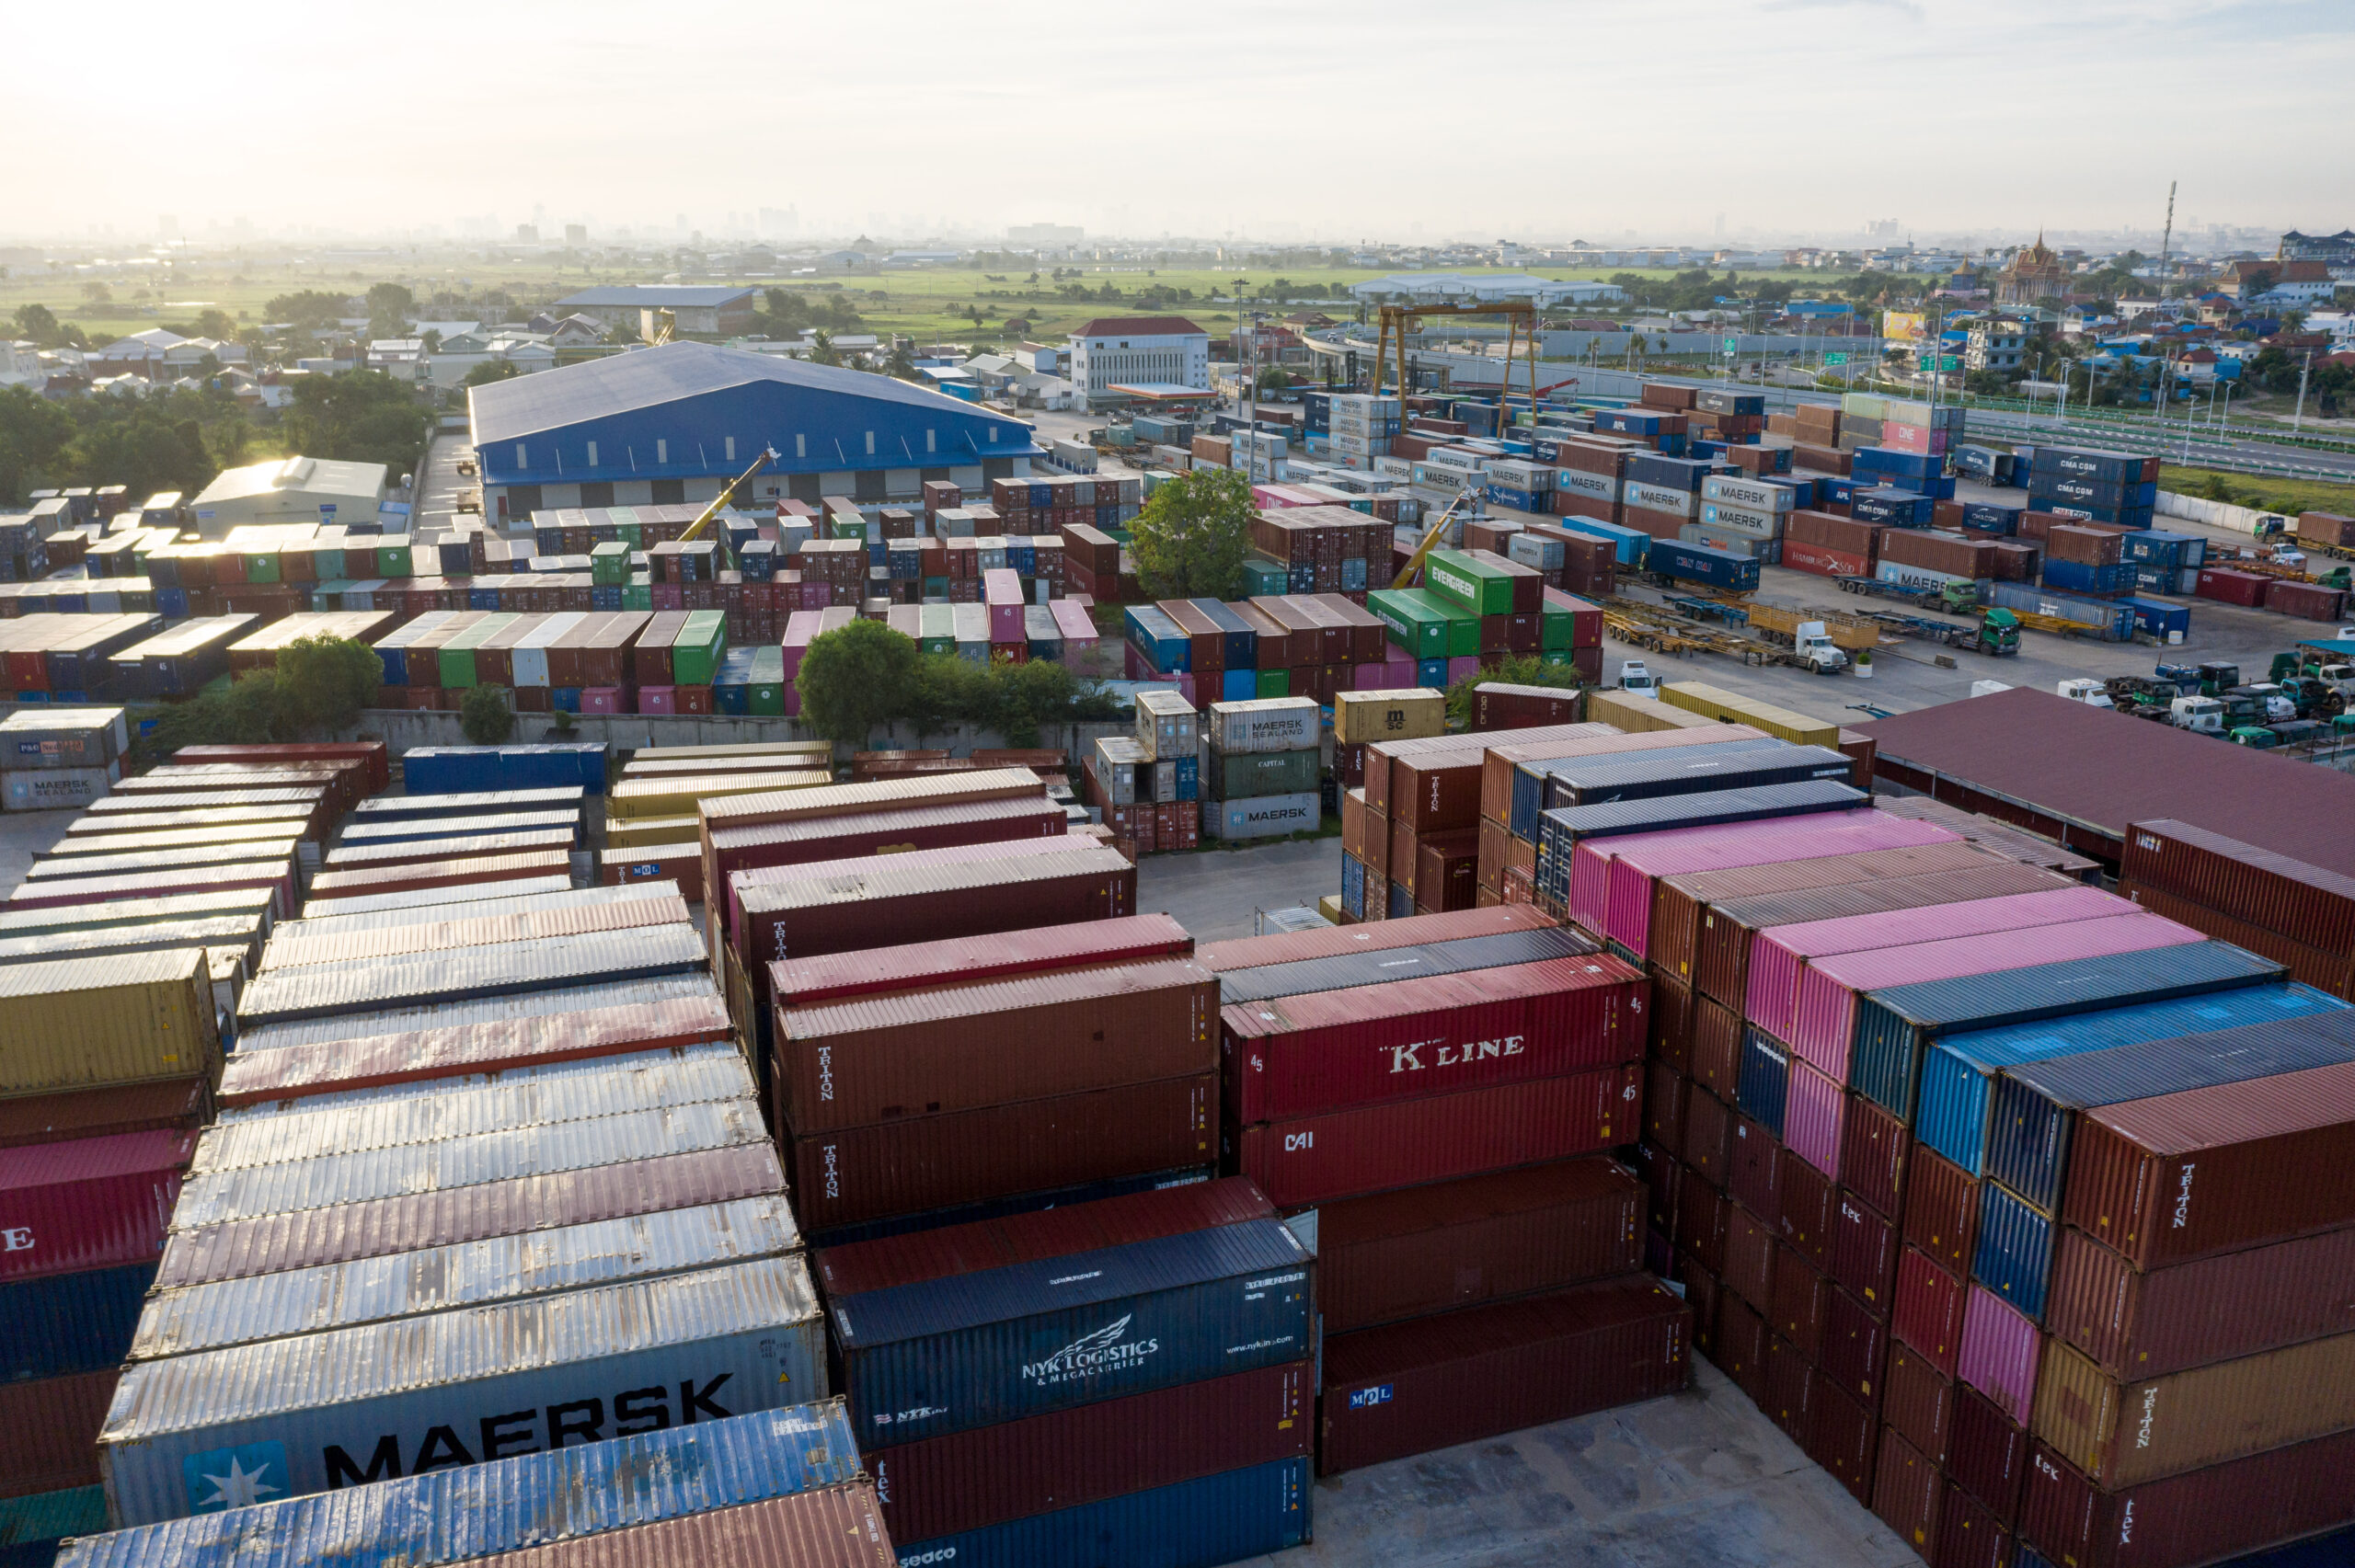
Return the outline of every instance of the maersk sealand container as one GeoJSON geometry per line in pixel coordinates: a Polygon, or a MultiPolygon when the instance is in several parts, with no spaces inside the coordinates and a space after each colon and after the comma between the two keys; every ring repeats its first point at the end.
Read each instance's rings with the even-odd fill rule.
{"type": "Polygon", "coordinates": [[[822,1326],[808,1269],[797,1255],[456,1312],[442,1313],[134,1365],[126,1370],[98,1440],[111,1516],[120,1528],[276,1498],[297,1496],[577,1443],[592,1443],[805,1402],[828,1392],[822,1326]]]}
{"type": "Polygon", "coordinates": [[[297,1568],[330,1561],[341,1568],[431,1568],[842,1484],[863,1468],[841,1401],[832,1400],[555,1448],[318,1494],[267,1500],[75,1540],[58,1559],[77,1568],[297,1568]]]}

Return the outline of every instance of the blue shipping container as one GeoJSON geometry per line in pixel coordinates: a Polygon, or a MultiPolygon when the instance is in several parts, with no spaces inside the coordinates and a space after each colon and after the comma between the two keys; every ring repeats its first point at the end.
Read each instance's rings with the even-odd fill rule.
{"type": "Polygon", "coordinates": [[[2063,1193],[2077,1113],[2085,1109],[2355,1060],[2355,1011],[2306,987],[2290,987],[2282,1002],[2327,1002],[2335,1005],[2308,1016],[2252,1024],[2028,1063],[2005,1072],[1994,1083],[1986,1162],[1988,1173],[2036,1208],[2054,1213],[2063,1193]]]}
{"type": "Polygon", "coordinates": [[[1696,494],[1714,465],[1703,458],[1677,458],[1637,452],[1628,458],[1624,477],[1630,482],[1653,485],[1696,494]]]}
{"type": "Polygon", "coordinates": [[[1344,855],[1342,859],[1341,901],[1343,912],[1354,921],[1363,919],[1365,872],[1364,864],[1353,856],[1344,855]]]}
{"type": "Polygon", "coordinates": [[[1307,1255],[1288,1230],[1274,1220],[1256,1220],[832,1298],[843,1381],[863,1448],[902,1443],[1218,1375],[1297,1360],[1310,1346],[1307,1255]]]}
{"type": "Polygon", "coordinates": [[[1758,589],[1760,567],[1758,560],[1706,545],[1681,541],[1660,540],[1653,543],[1648,557],[1648,570],[1678,579],[1701,582],[1728,591],[1747,591],[1758,589]]]}
{"type": "Polygon", "coordinates": [[[2044,585],[2067,593],[2101,596],[2121,593],[2133,587],[2132,567],[2123,564],[2096,566],[2061,560],[2049,556],[2044,560],[2043,579],[2044,585]]]}
{"type": "Polygon", "coordinates": [[[2171,634],[2189,635],[2190,609],[2186,605],[2165,603],[2138,596],[2131,596],[2118,601],[2131,611],[2135,632],[2165,639],[2171,634]]]}
{"type": "Polygon", "coordinates": [[[1891,448],[1864,447],[1856,450],[1853,455],[1852,471],[1860,474],[1867,472],[1894,475],[1915,478],[1936,478],[1944,471],[1944,456],[1913,452],[1891,448]]]}
{"type": "Polygon", "coordinates": [[[2206,541],[2199,537],[2153,529],[2123,535],[2121,539],[2122,556],[2128,562],[2151,565],[2176,570],[2204,565],[2206,541]]]}
{"type": "Polygon", "coordinates": [[[1188,601],[1189,604],[1210,620],[1223,634],[1223,668],[1231,671],[1255,670],[1258,664],[1257,633],[1235,612],[1217,599],[1203,598],[1188,601]]]}
{"type": "Polygon", "coordinates": [[[1788,1052],[1760,1029],[1745,1027],[1737,1083],[1737,1099],[1740,1109],[1778,1139],[1783,1136],[1790,1065],[1788,1052]]]}
{"type": "Polygon", "coordinates": [[[1190,672],[1191,638],[1164,612],[1153,605],[1132,605],[1123,612],[1127,640],[1157,673],[1190,672]]]}
{"type": "Polygon", "coordinates": [[[1652,539],[1641,531],[1597,520],[1571,515],[1552,518],[1550,524],[1566,532],[1610,541],[1614,544],[1615,564],[1624,567],[1639,567],[1646,563],[1652,539]]]}
{"type": "Polygon", "coordinates": [[[604,792],[606,746],[603,742],[550,742],[500,747],[414,748],[402,759],[407,789],[417,794],[465,793],[579,785],[593,795],[604,792]]]}
{"type": "Polygon", "coordinates": [[[1588,838],[1856,809],[1869,805],[1869,795],[1844,783],[1811,782],[1643,799],[1546,811],[1538,819],[1536,883],[1557,902],[1567,901],[1571,858],[1577,844],[1588,838]]]}
{"type": "Polygon", "coordinates": [[[902,1563],[954,1564],[956,1568],[1032,1568],[1053,1563],[1117,1565],[1120,1568],[1202,1568],[1279,1552],[1308,1541],[1311,1532],[1311,1481],[1308,1459],[1298,1458],[1226,1472],[926,1541],[893,1543],[902,1563]]]}
{"type": "Polygon", "coordinates": [[[1447,678],[1447,660],[1443,658],[1427,658],[1417,661],[1417,685],[1425,688],[1443,691],[1449,683],[1447,678]]]}
{"type": "Polygon", "coordinates": [[[1933,498],[1911,491],[1878,486],[1854,489],[1849,498],[1852,516],[1860,521],[1877,521],[1905,528],[1929,528],[1936,513],[1933,498]]]}
{"type": "Polygon", "coordinates": [[[1963,505],[1962,523],[1966,528],[2009,536],[2016,535],[2024,508],[1991,503],[1972,502],[1963,505]]]}
{"type": "Polygon", "coordinates": [[[2036,1322],[2042,1322],[2058,1228],[2054,1220],[2039,1213],[1994,1183],[1982,1185],[1978,1241],[1971,1269],[1972,1278],[2036,1322]]]}
{"type": "Polygon", "coordinates": [[[1404,919],[1412,917],[1415,912],[1413,897],[1407,887],[1393,880],[1388,885],[1386,913],[1388,919],[1404,919]]]}
{"type": "Polygon", "coordinates": [[[0,1323],[7,1331],[0,1342],[0,1380],[17,1381],[62,1377],[119,1367],[127,1358],[144,1295],[156,1276],[157,1264],[148,1263],[12,1281],[0,1286],[0,1323]]]}
{"type": "Polygon", "coordinates": [[[1923,1058],[1929,1041],[1945,1035],[2086,1013],[2131,1001],[2151,1001],[2280,981],[2285,967],[2226,944],[2212,941],[1883,989],[1859,998],[1851,1052],[1851,1085],[1912,1127],[1923,1058]]]}

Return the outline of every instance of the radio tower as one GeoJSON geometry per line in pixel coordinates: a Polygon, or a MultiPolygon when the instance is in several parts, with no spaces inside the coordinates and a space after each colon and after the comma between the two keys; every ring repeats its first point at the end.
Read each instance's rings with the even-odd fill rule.
{"type": "Polygon", "coordinates": [[[2165,276],[2171,242],[2172,219],[2177,189],[2177,181],[2171,181],[2167,204],[2161,255],[2159,258],[2159,271],[2158,283],[2163,295],[2165,283],[2165,276]]]}

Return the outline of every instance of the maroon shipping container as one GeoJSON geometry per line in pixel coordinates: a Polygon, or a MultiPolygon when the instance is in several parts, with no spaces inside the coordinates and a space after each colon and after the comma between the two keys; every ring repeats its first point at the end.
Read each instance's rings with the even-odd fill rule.
{"type": "Polygon", "coordinates": [[[1776,1237],[1776,1227],[1737,1204],[1729,1204],[1726,1225],[1724,1285],[1761,1311],[1772,1310],[1775,1259],[1782,1246],[1776,1237]]]}
{"type": "Polygon", "coordinates": [[[1782,1148],[1762,1124],[1739,1115],[1734,1117],[1730,1141],[1729,1194],[1779,1234],[1781,1230],[1781,1194],[1782,1148]]]}
{"type": "Polygon", "coordinates": [[[1318,1303],[1327,1333],[1338,1333],[1629,1273],[1640,1268],[1647,1196],[1642,1182],[1607,1159],[1595,1156],[1327,1205],[1317,1211],[1318,1303]]]}
{"type": "Polygon", "coordinates": [[[1642,1069],[1629,1064],[1566,1077],[1470,1091],[1279,1123],[1230,1129],[1240,1173],[1251,1178],[1281,1207],[1291,1207],[1599,1151],[1632,1139],[1639,1123],[1642,1069]]]}
{"type": "Polygon", "coordinates": [[[472,1560],[467,1568],[619,1568],[647,1564],[728,1564],[731,1568],[893,1568],[898,1555],[882,1520],[875,1485],[863,1479],[788,1495],[554,1541],[472,1560]]]}
{"type": "Polygon", "coordinates": [[[1888,529],[1878,538],[1879,562],[1913,567],[1960,578],[1993,577],[1987,544],[1956,534],[1928,530],[1888,529]]]}
{"type": "Polygon", "coordinates": [[[2355,1431],[2349,1431],[2141,1485],[2104,1494],[2042,1444],[2036,1448],[2018,1519],[2019,1537],[2062,1568],[2188,1568],[2315,1533],[2355,1517],[2355,1431]]]}
{"type": "Polygon", "coordinates": [[[532,910],[521,913],[483,915],[454,920],[434,919],[429,908],[416,922],[312,935],[301,921],[279,929],[264,952],[266,970],[319,965],[343,965],[538,939],[618,932],[650,926],[690,923],[686,901],[676,897],[652,897],[609,903],[532,910]]]}
{"type": "Polygon", "coordinates": [[[1930,1560],[1939,1568],[2009,1568],[2013,1561],[2014,1537],[1997,1517],[1967,1491],[1948,1479],[1944,1490],[1936,1555],[1930,1560]]]}
{"type": "Polygon", "coordinates": [[[776,1129],[793,1181],[796,1214],[812,1234],[890,1217],[917,1214],[974,1202],[1212,1164],[1218,1149],[1215,1073],[1136,1084],[798,1137],[781,1126],[776,1129]]]}
{"type": "Polygon", "coordinates": [[[1878,1452],[1878,1420],[1873,1410],[1842,1390],[1819,1372],[1809,1391],[1807,1428],[1800,1448],[1861,1504],[1869,1504],[1878,1452]]]}
{"type": "Polygon", "coordinates": [[[2346,590],[2315,583],[2272,578],[2266,585],[2261,601],[2262,608],[2292,617],[2312,621],[2333,622],[2339,620],[2348,598],[2346,590]]]}
{"type": "Polygon", "coordinates": [[[1726,1189],[1730,1176],[1730,1142],[1734,1114],[1714,1095],[1694,1087],[1686,1098],[1680,1158],[1714,1188],[1726,1189]]]}
{"type": "Polygon", "coordinates": [[[752,1144],[255,1218],[173,1231],[167,1240],[155,1288],[169,1288],[392,1255],[466,1242],[782,1193],[787,1185],[775,1147],[764,1140],[752,1144]]]}
{"type": "Polygon", "coordinates": [[[1830,1271],[1834,1278],[1877,1317],[1887,1320],[1901,1243],[1896,1226],[1843,1191],[1834,1208],[1834,1230],[1830,1271]]]}
{"type": "Polygon", "coordinates": [[[1313,1364],[1303,1361],[1108,1400],[864,1453],[890,1529],[896,1541],[923,1541],[1228,1471],[1310,1455],[1315,1434],[1313,1364]]]}
{"type": "Polygon", "coordinates": [[[1678,1161],[1648,1140],[1625,1147],[1619,1153],[1647,1189],[1647,1223],[1650,1229],[1665,1235],[1673,1233],[1677,1199],[1682,1182],[1682,1172],[1678,1161]]]}
{"type": "Polygon", "coordinates": [[[1718,1317],[1711,1358],[1754,1404],[1765,1409],[1769,1398],[1765,1378],[1770,1335],[1765,1318],[1749,1304],[1728,1292],[1719,1291],[1717,1306],[1718,1317]]]}
{"type": "Polygon", "coordinates": [[[1673,1239],[1678,1250],[1689,1254],[1711,1274],[1721,1274],[1725,1260],[1725,1242],[1730,1206],[1716,1188],[1687,1164],[1683,1171],[1673,1239]]]}
{"type": "Polygon", "coordinates": [[[1646,1063],[1646,1090],[1644,1099],[1643,1139],[1673,1155],[1682,1156],[1683,1125],[1691,1083],[1669,1063],[1655,1058],[1646,1063]]]}
{"type": "Polygon", "coordinates": [[[1770,1325],[1777,1336],[1792,1343],[1811,1363],[1820,1361],[1825,1324],[1829,1315],[1831,1295],[1834,1288],[1829,1278],[1810,1266],[1803,1257],[1786,1244],[1779,1253],[1775,1265],[1773,1310],[1769,1315],[1770,1325]]]}
{"type": "Polygon", "coordinates": [[[1691,1074],[1694,998],[1689,987],[1654,970],[1652,974],[1651,1013],[1651,1050],[1654,1058],[1681,1074],[1691,1074]]]}
{"type": "Polygon", "coordinates": [[[764,1005],[768,964],[787,959],[1094,919],[1121,918],[1134,913],[1135,866],[1117,852],[1080,840],[1081,847],[1063,853],[942,864],[926,863],[929,856],[960,851],[925,852],[861,862],[830,862],[801,868],[817,874],[795,882],[730,887],[742,914],[736,947],[755,977],[755,1000],[764,1005]]]}
{"type": "Polygon", "coordinates": [[[1719,1299],[1724,1294],[1720,1279],[1701,1267],[1696,1260],[1684,1256],[1676,1259],[1676,1272],[1671,1276],[1683,1285],[1694,1324],[1694,1348],[1705,1356],[1711,1356],[1719,1299]]]}
{"type": "Polygon", "coordinates": [[[1925,1253],[1929,1259],[1958,1278],[1967,1277],[1972,1265],[1981,1202],[1978,1182],[1959,1167],[1924,1148],[1914,1149],[1905,1193],[1902,1240],[1925,1253]]]}
{"type": "Polygon", "coordinates": [[[1781,1202],[1779,1218],[1784,1240],[1819,1272],[1829,1272],[1832,1263],[1832,1243],[1838,1224],[1836,1189],[1831,1180],[1786,1147],[1781,1150],[1779,1178],[1781,1202]]]}
{"type": "Polygon", "coordinates": [[[712,852],[706,859],[706,872],[716,866],[729,874],[755,869],[1025,839],[1065,837],[1069,827],[1063,807],[1032,792],[844,816],[830,816],[721,830],[712,835],[712,852]]]}
{"type": "Polygon", "coordinates": [[[1896,1337],[1926,1357],[1949,1379],[1957,1374],[1967,1292],[1964,1282],[1948,1274],[1917,1248],[1906,1246],[1897,1274],[1892,1329],[1896,1337]]]}
{"type": "Polygon", "coordinates": [[[1899,1431],[1933,1463],[1944,1467],[1947,1459],[1953,1413],[1959,1392],[1957,1385],[1920,1353],[1901,1340],[1892,1340],[1886,1367],[1882,1414],[1889,1425],[1899,1431]]]}
{"type": "Polygon", "coordinates": [[[2355,1062],[2324,1067],[2087,1110],[2078,1116],[2062,1218],[2147,1270],[2355,1222],[2355,1062]]]}
{"type": "Polygon", "coordinates": [[[1816,1381],[1813,1367],[1803,1351],[1777,1333],[1769,1336],[1764,1379],[1766,1398],[1762,1407],[1775,1425],[1796,1443],[1804,1443],[1809,1430],[1809,1413],[1816,1381]]]}
{"type": "Polygon", "coordinates": [[[1641,1059],[1646,1041],[1646,982],[1635,968],[1610,956],[1598,954],[1230,1005],[1218,1014],[1231,1103],[1239,1125],[1288,1119],[1440,1093],[1530,1081],[1641,1059]]]}
{"type": "Polygon", "coordinates": [[[2105,529],[2083,527],[2072,524],[2056,524],[2048,529],[2045,542],[2048,556],[2053,560],[2093,567],[2116,566],[2123,559],[2121,535],[2105,529]]]}
{"type": "Polygon", "coordinates": [[[181,766],[223,763],[246,765],[285,764],[299,766],[317,763],[359,761],[363,765],[367,794],[385,790],[390,782],[386,743],[379,739],[340,742],[285,742],[190,745],[176,749],[169,761],[181,766]]]}
{"type": "Polygon", "coordinates": [[[2016,1425],[1978,1391],[1959,1382],[1949,1440],[1947,1472],[2008,1528],[2017,1517],[2021,1490],[2028,1467],[2029,1439],[2026,1430],[2016,1425]]]}
{"type": "MultiPolygon", "coordinates": [[[[337,899],[442,887],[481,885],[570,874],[569,853],[562,850],[543,850],[513,854],[464,858],[376,869],[319,872],[312,877],[306,894],[312,904],[326,904],[337,899]]],[[[308,912],[333,913],[331,908],[308,912]]]]}
{"type": "Polygon", "coordinates": [[[141,1263],[158,1253],[196,1139],[193,1131],[159,1129],[0,1149],[0,1282],[141,1263]]]}
{"type": "Polygon", "coordinates": [[[1189,958],[1039,975],[775,1013],[772,1093],[780,1126],[798,1137],[1217,1071],[1217,979],[1189,958]]]}
{"type": "Polygon", "coordinates": [[[1844,1290],[1834,1288],[1828,1300],[1821,1356],[1821,1372],[1843,1391],[1878,1410],[1881,1397],[1883,1375],[1890,1342],[1887,1325],[1844,1290]]]}
{"type": "Polygon", "coordinates": [[[2160,889],[2308,946],[2341,956],[2355,948],[2355,879],[2174,819],[2132,823],[2124,836],[2120,883],[2160,889]]]}
{"type": "Polygon", "coordinates": [[[212,1119],[212,1096],[203,1079],[161,1081],[0,1100],[0,1150],[154,1130],[196,1131],[212,1119]]]}
{"type": "Polygon", "coordinates": [[[1935,1463],[1890,1425],[1882,1431],[1871,1497],[1872,1511],[1925,1562],[1936,1562],[1940,1536],[1940,1510],[1947,1486],[1943,1473],[1935,1463]]]}
{"type": "Polygon", "coordinates": [[[1471,729],[1476,732],[1500,731],[1580,723],[1580,693],[1573,690],[1489,682],[1475,685],[1472,694],[1471,729]]]}
{"type": "Polygon", "coordinates": [[[1006,979],[1016,977],[1186,956],[1195,951],[1192,938],[1169,915],[1158,913],[994,933],[785,961],[771,967],[770,984],[777,1007],[810,1007],[857,998],[1006,979]]]}
{"type": "Polygon", "coordinates": [[[1741,1022],[1736,1011],[1697,995],[1693,1001],[1690,1055],[1692,1078],[1721,1101],[1730,1104],[1736,1100],[1741,1042],[1741,1022]]]}
{"type": "Polygon", "coordinates": [[[2084,1352],[2114,1377],[2146,1378],[2234,1358],[2343,1332],[2355,1321],[2355,1229],[2343,1229],[2145,1273],[2136,1270],[2117,1253],[2075,1230],[2064,1229],[2058,1242],[2046,1310],[2048,1331],[2084,1352]]]}
{"type": "Polygon", "coordinates": [[[1326,1342],[1320,1404],[1320,1473],[1331,1474],[1678,1391],[1688,1381],[1691,1316],[1684,1302],[1655,1280],[1630,1278],[1336,1336],[1326,1342]]]}
{"type": "Polygon", "coordinates": [[[2121,882],[2118,892],[2148,911],[2194,928],[2219,941],[2227,942],[2283,965],[2292,979],[2344,997],[2355,993],[2355,963],[2346,952],[2328,953],[2150,886],[2121,882]]]}
{"type": "Polygon", "coordinates": [[[2197,597],[2253,608],[2262,603],[2267,587],[2272,579],[2262,576],[2219,567],[2203,567],[2199,573],[2195,590],[2197,597]]]}
{"type": "Polygon", "coordinates": [[[0,1382],[0,1499],[99,1484],[98,1439],[120,1378],[119,1369],[109,1368],[64,1378],[0,1382]]]}

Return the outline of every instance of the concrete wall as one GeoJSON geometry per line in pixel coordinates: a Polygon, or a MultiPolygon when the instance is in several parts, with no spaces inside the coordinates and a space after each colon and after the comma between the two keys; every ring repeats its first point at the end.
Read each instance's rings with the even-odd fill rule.
{"type": "Polygon", "coordinates": [[[2254,535],[2259,518],[2281,515],[2255,509],[2195,498],[2160,490],[2154,510],[2161,516],[2200,522],[2211,526],[2254,535]]]}
{"type": "MultiPolygon", "coordinates": [[[[617,750],[818,738],[813,731],[794,719],[769,717],[706,717],[674,715],[581,716],[569,736],[558,736],[546,715],[518,714],[515,744],[558,738],[603,742],[617,750]]],[[[362,736],[384,739],[394,755],[419,746],[467,746],[457,712],[366,709],[358,725],[339,738],[362,736]]],[[[908,726],[886,727],[872,733],[866,750],[946,749],[957,756],[1008,744],[1001,735],[969,725],[919,738],[908,726]]],[[[1132,735],[1133,727],[1125,721],[1068,725],[1042,730],[1039,741],[1045,746],[1062,746],[1077,761],[1099,737],[1132,735]]]]}

